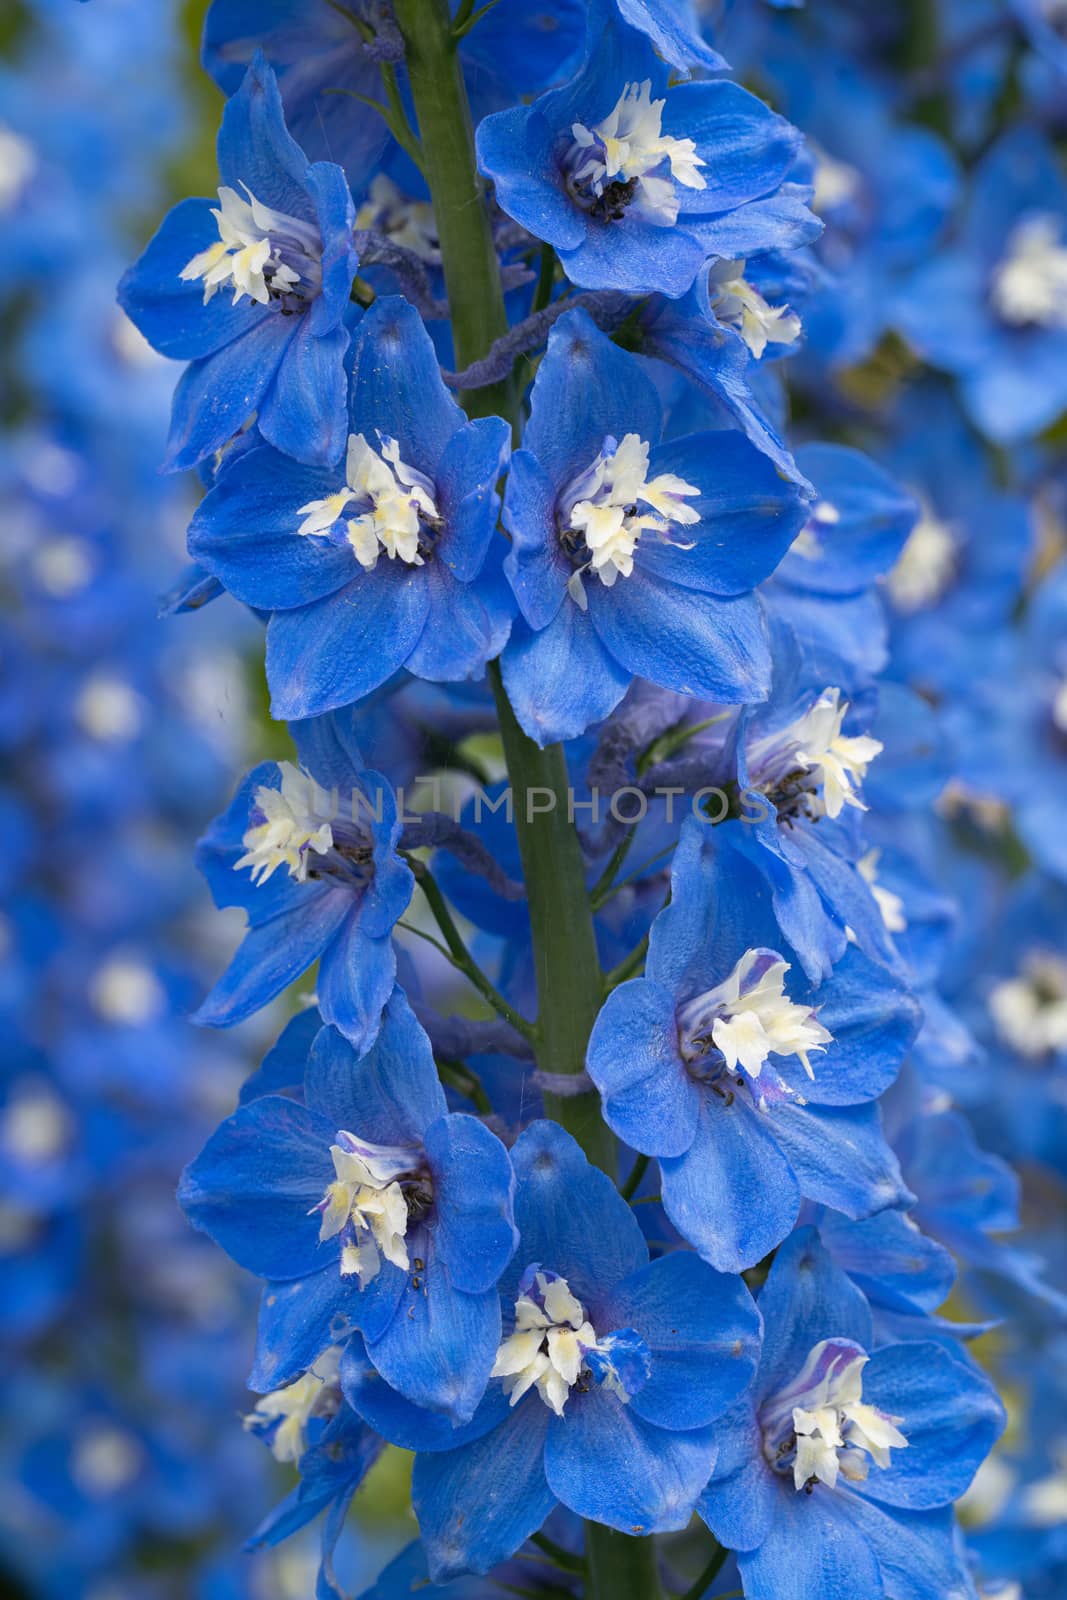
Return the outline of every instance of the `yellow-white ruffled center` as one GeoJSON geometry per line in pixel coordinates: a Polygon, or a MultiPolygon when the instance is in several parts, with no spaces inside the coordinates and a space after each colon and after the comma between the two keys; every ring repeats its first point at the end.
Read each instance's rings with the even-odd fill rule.
{"type": "Polygon", "coordinates": [[[798,1376],[764,1406],[761,1412],[765,1457],[778,1472],[791,1472],[796,1491],[812,1490],[818,1482],[835,1489],[840,1476],[855,1483],[866,1481],[872,1464],[883,1470],[891,1465],[891,1449],[907,1448],[908,1441],[897,1425],[903,1420],[862,1401],[863,1371],[869,1358],[862,1350],[846,1341],[825,1340],[814,1346],[798,1376]]]}
{"type": "Polygon", "coordinates": [[[734,329],[740,336],[755,359],[762,358],[768,344],[786,345],[795,342],[801,331],[801,319],[787,306],[773,306],[745,277],[746,261],[718,261],[710,267],[708,287],[711,306],[719,322],[734,329]]]}
{"type": "Polygon", "coordinates": [[[1034,950],[1026,956],[1021,971],[1014,977],[998,983],[989,996],[989,1008],[997,1031],[1003,1041],[1024,1058],[1035,1060],[1067,1050],[1067,962],[1054,952],[1034,950]]]}
{"type": "Polygon", "coordinates": [[[886,579],[886,585],[893,604],[898,611],[908,613],[915,612],[938,601],[948,588],[953,578],[957,563],[957,541],[951,525],[938,517],[927,499],[919,495],[920,515],[886,579]]]}
{"type": "Polygon", "coordinates": [[[342,1276],[356,1276],[362,1288],[379,1274],[383,1258],[405,1272],[410,1267],[406,1239],[410,1218],[426,1213],[432,1200],[432,1189],[417,1146],[379,1146],[343,1129],[330,1149],[336,1176],[313,1211],[321,1214],[320,1241],[341,1236],[340,1269],[342,1276]]]}
{"type": "Polygon", "coordinates": [[[1062,219],[1049,214],[1040,214],[1024,218],[1011,233],[1006,253],[993,272],[990,300],[999,316],[1010,325],[1067,328],[1067,247],[1062,219]]]}
{"type": "Polygon", "coordinates": [[[869,764],[884,748],[879,741],[867,735],[847,736],[841,731],[850,703],[841,701],[839,688],[828,688],[802,716],[782,730],[755,740],[747,752],[752,784],[774,802],[780,819],[787,820],[802,813],[814,821],[824,815],[837,819],[846,805],[862,810],[867,809],[858,791],[869,764]]]}
{"type": "Polygon", "coordinates": [[[221,288],[232,289],[234,306],[246,297],[264,306],[276,301],[286,309],[293,309],[321,288],[321,240],[315,226],[262,204],[243,183],[246,199],[227,186],[219,187],[219,207],[212,208],[220,238],[196,255],[180,270],[180,280],[190,282],[203,281],[205,305],[221,288]]]}
{"type": "Polygon", "coordinates": [[[308,1425],[313,1417],[328,1418],[335,1414],[341,1402],[339,1371],[341,1346],[332,1346],[297,1380],[261,1397],[243,1421],[246,1430],[267,1434],[271,1451],[278,1462],[295,1464],[308,1448],[308,1425]]]}
{"type": "Polygon", "coordinates": [[[327,794],[310,775],[286,760],[278,764],[281,775],[280,787],[259,786],[255,789],[253,820],[241,839],[246,851],[235,864],[234,871],[249,867],[253,882],[259,885],[267,881],[279,867],[285,866],[290,876],[299,882],[306,881],[311,854],[324,856],[333,846],[332,821],[336,814],[335,798],[327,794]]]}
{"type": "Polygon", "coordinates": [[[298,514],[304,519],[296,531],[301,535],[333,535],[339,524],[359,564],[366,570],[373,570],[381,554],[417,567],[423,564],[441,524],[430,479],[401,459],[397,440],[379,434],[380,450],[375,450],[362,434],[353,434],[348,441],[345,484],[334,493],[301,506],[298,514]],[[348,506],[355,506],[356,515],[345,516],[348,506]]]}
{"type": "Polygon", "coordinates": [[[878,867],[882,851],[873,847],[856,862],[857,870],[870,889],[881,915],[884,926],[889,933],[895,934],[905,932],[908,926],[904,903],[901,897],[878,882],[878,867]]]}
{"type": "Polygon", "coordinates": [[[661,132],[665,99],[652,100],[650,80],[627,84],[610,114],[592,128],[576,122],[571,126],[572,143],[563,162],[569,191],[579,204],[604,220],[616,220],[628,211],[658,226],[673,226],[679,213],[678,185],[697,191],[706,188],[702,161],[691,138],[678,139],[661,132]]]}

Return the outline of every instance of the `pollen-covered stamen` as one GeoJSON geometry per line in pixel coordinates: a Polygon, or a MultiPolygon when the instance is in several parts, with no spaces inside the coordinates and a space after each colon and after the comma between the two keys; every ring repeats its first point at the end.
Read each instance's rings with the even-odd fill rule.
{"type": "Polygon", "coordinates": [[[715,1086],[724,1074],[738,1082],[747,1081],[757,1103],[764,1110],[771,1099],[800,1098],[777,1074],[766,1071],[769,1056],[798,1058],[809,1078],[815,1077],[808,1055],[832,1042],[832,1035],[817,1019],[814,1009],[792,1002],[785,990],[785,976],[791,968],[775,950],[749,949],[720,984],[685,1003],[676,1014],[681,1052],[694,1076],[715,1086]]]}
{"type": "Polygon", "coordinates": [[[863,811],[867,808],[857,792],[869,764],[883,749],[881,742],[869,736],[844,736],[841,731],[850,703],[840,701],[840,690],[835,687],[826,689],[810,709],[785,728],[755,741],[747,751],[751,784],[774,804],[780,821],[788,822],[802,814],[815,821],[825,815],[837,818],[846,804],[863,811]]]}
{"type": "Polygon", "coordinates": [[[907,1448],[908,1442],[897,1426],[905,1419],[889,1415],[862,1401],[862,1374],[869,1357],[859,1346],[844,1338],[820,1341],[811,1351],[800,1373],[783,1389],[767,1400],[759,1415],[765,1458],[777,1472],[792,1474],[795,1489],[812,1491],[818,1481],[833,1489],[841,1476],[856,1483],[866,1480],[872,1463],[883,1470],[891,1465],[891,1449],[907,1448]]]}
{"type": "Polygon", "coordinates": [[[299,309],[321,289],[321,239],[316,228],[306,221],[275,211],[258,200],[244,183],[245,200],[233,188],[219,187],[220,206],[212,210],[218,226],[219,240],[194,256],[179,273],[181,281],[203,280],[205,305],[223,287],[232,287],[234,306],[246,296],[264,306],[273,303],[286,313],[299,309]]]}
{"type": "Polygon", "coordinates": [[[278,764],[283,779],[279,789],[263,786],[255,788],[252,821],[242,840],[246,852],[235,864],[235,871],[249,866],[253,882],[258,885],[267,881],[280,866],[285,865],[291,877],[300,882],[306,881],[311,852],[323,857],[331,850],[334,841],[331,823],[337,808],[333,798],[308,774],[286,760],[278,764]]]}
{"type": "Polygon", "coordinates": [[[342,1129],[330,1149],[336,1177],[312,1212],[321,1214],[320,1241],[341,1235],[341,1276],[357,1276],[362,1288],[378,1275],[382,1257],[405,1272],[410,1264],[405,1240],[410,1221],[423,1217],[432,1203],[432,1187],[419,1146],[380,1146],[342,1129]]]}
{"type": "Polygon", "coordinates": [[[379,433],[380,452],[375,450],[362,434],[349,435],[345,485],[333,494],[298,508],[304,520],[296,531],[301,535],[328,536],[336,542],[347,541],[364,570],[373,570],[383,550],[389,558],[419,567],[431,553],[442,524],[435,501],[432,481],[401,459],[397,440],[379,433]],[[357,506],[359,514],[342,520],[343,514],[349,505],[357,506]]]}
{"type": "Polygon", "coordinates": [[[573,1295],[566,1279],[534,1263],[527,1267],[520,1280],[513,1332],[499,1347],[491,1375],[500,1379],[513,1407],[534,1386],[544,1402],[561,1418],[572,1387],[584,1393],[594,1384],[606,1388],[625,1403],[644,1385],[650,1373],[651,1357],[645,1341],[632,1329],[619,1330],[599,1340],[580,1301],[573,1295]]]}
{"type": "Polygon", "coordinates": [[[1054,215],[1038,214],[1023,219],[1010,235],[1007,251],[994,270],[990,291],[993,308],[1003,321],[1014,327],[1033,326],[1067,328],[1067,245],[1063,221],[1054,215]]]}
{"type": "Polygon", "coordinates": [[[296,1463],[308,1448],[308,1424],[313,1417],[327,1420],[335,1415],[341,1404],[339,1369],[341,1346],[332,1346],[325,1351],[299,1379],[261,1397],[252,1411],[243,1418],[244,1428],[265,1438],[276,1460],[282,1463],[296,1463]]]}
{"type": "Polygon", "coordinates": [[[736,330],[756,360],[762,357],[768,344],[791,344],[800,336],[801,320],[788,306],[772,306],[744,276],[746,262],[741,261],[718,261],[710,267],[708,285],[711,306],[719,322],[736,330]]]}
{"type": "Polygon", "coordinates": [[[580,123],[572,124],[572,140],[562,162],[568,190],[580,206],[604,220],[616,220],[629,211],[658,226],[671,226],[678,220],[679,204],[676,185],[696,190],[707,187],[700,169],[704,166],[693,141],[662,134],[662,115],[666,101],[651,99],[651,81],[627,84],[611,113],[591,129],[580,123]]]}
{"type": "Polygon", "coordinates": [[[920,515],[885,581],[892,601],[898,611],[909,613],[917,611],[939,600],[952,582],[957,566],[957,539],[951,525],[938,517],[925,497],[919,495],[920,515]]]}
{"type": "Polygon", "coordinates": [[[629,577],[633,573],[635,551],[642,534],[649,532],[684,549],[692,548],[692,542],[670,540],[671,526],[696,524],[701,519],[698,511],[684,502],[702,491],[669,472],[648,479],[650,445],[634,432],[617,441],[608,435],[594,461],[566,486],[559,498],[560,540],[565,551],[578,565],[568,584],[569,594],[583,610],[588,603],[580,580],[590,570],[607,587],[612,587],[619,576],[629,577]]]}
{"type": "Polygon", "coordinates": [[[1005,980],[995,986],[989,997],[989,1008],[996,1028],[1002,1040],[1020,1055],[1034,1061],[1067,1050],[1067,961],[1051,951],[1033,950],[1026,955],[1020,972],[1013,978],[1005,980]]]}

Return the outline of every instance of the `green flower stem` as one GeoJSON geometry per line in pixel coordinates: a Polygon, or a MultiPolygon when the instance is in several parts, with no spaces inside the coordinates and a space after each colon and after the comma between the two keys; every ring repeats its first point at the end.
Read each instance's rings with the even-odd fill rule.
{"type": "Polygon", "coordinates": [[[603,1525],[586,1521],[585,1526],[586,1557],[590,1572],[589,1594],[599,1600],[661,1600],[662,1592],[657,1565],[655,1540],[651,1537],[639,1538],[620,1533],[603,1525]]]}

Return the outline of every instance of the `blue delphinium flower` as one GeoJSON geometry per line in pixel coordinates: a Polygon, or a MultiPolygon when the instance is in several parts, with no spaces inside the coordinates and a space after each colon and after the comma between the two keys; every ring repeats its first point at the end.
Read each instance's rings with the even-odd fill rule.
{"type": "Polygon", "coordinates": [[[736,260],[766,249],[798,247],[816,236],[821,226],[805,206],[809,191],[787,181],[801,142],[796,130],[736,84],[718,80],[669,87],[669,69],[645,38],[598,3],[591,8],[587,64],[568,85],[483,120],[476,135],[480,169],[494,181],[498,204],[534,235],[555,247],[567,276],[582,287],[684,295],[708,257],[736,260]]]}
{"type": "Polygon", "coordinates": [[[466,1571],[484,1572],[509,1555],[542,1524],[558,1500],[581,1516],[635,1534],[685,1527],[721,1444],[715,1422],[749,1384],[759,1341],[759,1318],[742,1281],[717,1274],[692,1254],[674,1253],[651,1263],[637,1220],[607,1177],[589,1164],[571,1136],[555,1123],[536,1122],[527,1128],[513,1147],[519,1248],[500,1286],[505,1329],[487,1394],[457,1446],[447,1428],[398,1399],[356,1361],[341,1373],[349,1403],[385,1436],[417,1451],[413,1498],[433,1579],[439,1583],[466,1571]]]}
{"type": "Polygon", "coordinates": [[[701,433],[660,445],[661,409],[654,387],[638,359],[612,344],[580,310],[559,319],[538,372],[523,448],[513,456],[503,516],[513,541],[504,565],[528,627],[515,637],[503,657],[504,679],[521,724],[541,744],[577,735],[613,710],[636,673],[668,688],[732,702],[760,699],[767,693],[770,665],[758,601],[752,591],[782,557],[804,520],[805,506],[798,489],[781,478],[770,461],[736,432],[701,433]]]}
{"type": "Polygon", "coordinates": [[[262,1303],[253,1387],[274,1390],[309,1369],[327,1349],[358,1327],[377,1371],[412,1403],[430,1408],[453,1424],[468,1422],[482,1398],[500,1340],[498,1281],[517,1244],[512,1218],[513,1175],[504,1145],[475,1117],[448,1113],[428,1040],[398,988],[387,1005],[377,1042],[361,1059],[332,1027],[319,1032],[308,1060],[302,1104],[276,1095],[262,1095],[227,1118],[183,1176],[179,1198],[192,1221],[215,1239],[243,1266],[269,1281],[262,1303]]]}
{"type": "Polygon", "coordinates": [[[1004,135],[976,168],[959,235],[950,246],[919,269],[901,294],[897,317],[902,331],[928,361],[958,376],[964,405],[983,433],[1000,444],[1026,439],[1054,421],[1067,405],[1067,189],[1054,150],[1035,129],[1020,125],[1004,135]]]}
{"type": "Polygon", "coordinates": [[[374,1039],[382,1008],[392,991],[396,967],[391,931],[409,902],[414,880],[409,869],[395,854],[400,831],[394,794],[384,777],[362,769],[349,718],[339,713],[293,726],[301,764],[262,762],[243,779],[226,811],[215,820],[199,844],[197,858],[218,906],[240,906],[248,913],[249,929],[229,968],[196,1013],[196,1021],[209,1026],[230,1026],[260,1009],[318,960],[317,996],[322,1016],[362,1049],[374,1039]]]}
{"type": "Polygon", "coordinates": [[[988,1381],[973,1364],[934,1343],[894,1344],[872,1351],[871,1312],[862,1294],[832,1262],[811,1228],[794,1233],[777,1255],[759,1300],[766,1330],[759,1373],[750,1393],[730,1415],[713,1480],[700,1501],[700,1512],[718,1538],[736,1551],[748,1600],[845,1600],[885,1595],[888,1600],[945,1600],[974,1594],[953,1537],[952,1504],[964,1491],[1005,1424],[1003,1410],[988,1381]]]}
{"type": "Polygon", "coordinates": [[[586,1058],[609,1124],[634,1149],[659,1157],[664,1208],[676,1228],[720,1271],[739,1271],[754,1264],[783,1239],[797,1219],[801,1194],[859,1218],[907,1198],[895,1159],[884,1139],[875,1100],[893,1080],[918,1026],[918,1011],[904,987],[853,947],[819,988],[809,982],[775,922],[768,887],[753,866],[717,831],[691,817],[685,823],[673,863],[671,901],[652,925],[645,975],[613,990],[596,1021],[586,1058]]]}
{"type": "Polygon", "coordinates": [[[310,163],[287,132],[275,77],[258,55],[224,111],[218,141],[219,199],[186,199],[173,209],[119,287],[120,304],[151,345],[165,355],[191,363],[176,390],[166,465],[174,471],[191,467],[222,446],[254,416],[263,438],[300,460],[323,463],[335,460],[344,443],[344,358],[349,342],[350,289],[358,264],[352,241],[354,206],[342,168],[327,162],[310,163]]]}
{"type": "Polygon", "coordinates": [[[271,614],[267,634],[267,671],[275,716],[303,718],[356,702],[403,667],[421,677],[450,680],[479,676],[507,639],[513,607],[491,548],[498,505],[495,486],[508,452],[508,425],[496,417],[469,422],[444,388],[431,341],[414,307],[396,296],[379,300],[363,319],[354,342],[347,457],[331,469],[302,466],[272,449],[250,450],[228,470],[199,507],[190,531],[190,554],[242,601],[271,614]]]}

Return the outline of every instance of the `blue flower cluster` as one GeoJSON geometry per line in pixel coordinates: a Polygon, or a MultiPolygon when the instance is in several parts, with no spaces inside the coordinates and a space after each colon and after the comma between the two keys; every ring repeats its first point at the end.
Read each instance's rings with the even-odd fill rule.
{"type": "Polygon", "coordinates": [[[25,380],[0,457],[9,526],[0,647],[32,677],[0,695],[0,732],[25,775],[0,795],[8,826],[2,1001],[13,1062],[0,1115],[0,1243],[11,1263],[3,1330],[34,1376],[5,1457],[17,1487],[0,1549],[43,1597],[288,1597],[282,1553],[239,1568],[234,1505],[267,1505],[276,1461],[288,1490],[251,1536],[270,1551],[318,1520],[321,1536],[300,1596],[346,1600],[381,1563],[341,1538],[384,1463],[411,1460],[411,1535],[360,1600],[517,1593],[561,1600],[1056,1600],[1067,1583],[1065,1382],[1067,1157],[1067,471],[1067,9],[1056,0],[902,0],[873,14],[841,0],[488,0],[209,0],[202,63],[223,94],[214,193],[178,200],[120,281],[105,185],[128,172],[127,213],[160,214],[158,171],[183,123],[155,4],[133,25],[125,0],[96,0],[70,16],[38,0],[0,170],[25,380]],[[247,714],[211,721],[263,661],[272,727],[225,805],[247,714]],[[214,962],[183,840],[215,810],[195,853],[212,899],[240,929],[214,962]],[[59,62],[100,81],[61,135],[39,80],[59,62]],[[231,1376],[252,1348],[248,1275],[262,1284],[246,1401],[231,1376]],[[162,530],[188,525],[189,562],[176,583],[162,530]],[[154,425],[170,391],[165,357],[182,363],[164,447],[154,425]],[[74,1317],[100,1356],[76,1357],[57,1330],[74,1317]],[[163,623],[144,624],[160,571],[173,581],[163,623]]]}

